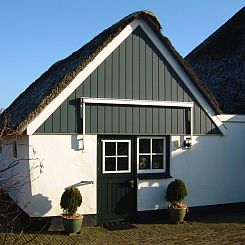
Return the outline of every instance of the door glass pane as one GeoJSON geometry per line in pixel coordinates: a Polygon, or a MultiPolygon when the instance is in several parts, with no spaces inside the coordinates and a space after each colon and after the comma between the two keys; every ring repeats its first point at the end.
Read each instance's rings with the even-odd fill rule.
{"type": "Polygon", "coordinates": [[[117,170],[129,170],[128,157],[118,157],[117,160],[117,170]]]}
{"type": "Polygon", "coordinates": [[[155,169],[163,169],[163,155],[154,155],[156,156],[152,156],[152,168],[155,169]]]}
{"type": "Polygon", "coordinates": [[[128,153],[128,142],[119,142],[117,143],[118,145],[117,151],[117,155],[126,155],[127,157],[128,153]]]}
{"type": "Polygon", "coordinates": [[[139,139],[139,153],[150,153],[150,139],[139,139]]]}
{"type": "Polygon", "coordinates": [[[116,143],[114,142],[105,142],[105,155],[108,156],[115,156],[116,154],[116,143]]]}
{"type": "Polygon", "coordinates": [[[152,142],[152,152],[155,153],[163,153],[163,139],[153,139],[152,142]]]}
{"type": "Polygon", "coordinates": [[[109,157],[111,158],[105,157],[105,171],[116,171],[116,157],[109,157]]]}
{"type": "Polygon", "coordinates": [[[150,156],[148,155],[140,155],[139,158],[139,169],[141,170],[150,169],[150,156]]]}

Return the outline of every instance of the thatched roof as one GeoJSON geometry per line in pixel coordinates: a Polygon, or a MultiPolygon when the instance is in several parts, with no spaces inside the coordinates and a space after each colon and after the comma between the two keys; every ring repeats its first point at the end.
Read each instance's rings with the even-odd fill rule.
{"type": "Polygon", "coordinates": [[[69,85],[74,78],[90,63],[103,48],[110,42],[131,22],[135,19],[142,18],[150,25],[152,29],[158,36],[183,68],[199,89],[200,91],[209,102],[216,113],[220,113],[219,105],[213,96],[206,87],[195,75],[188,64],[184,60],[175,50],[167,38],[162,35],[161,30],[161,26],[155,15],[148,11],[139,11],[129,15],[102,32],[97,36],[81,48],[66,58],[57,62],[53,65],[33,83],[21,94],[17,98],[6,110],[10,114],[13,126],[16,130],[17,133],[21,133],[25,130],[27,126],[36,116],[40,114],[45,107],[65,88],[69,85]]]}
{"type": "Polygon", "coordinates": [[[187,55],[186,59],[192,66],[194,70],[203,82],[205,82],[208,87],[216,97],[224,113],[233,114],[245,114],[245,6],[216,31],[190,53],[187,55]]]}

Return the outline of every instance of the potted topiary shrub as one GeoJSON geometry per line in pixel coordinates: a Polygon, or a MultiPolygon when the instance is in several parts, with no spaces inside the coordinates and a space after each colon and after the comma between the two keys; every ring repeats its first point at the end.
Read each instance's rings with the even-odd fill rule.
{"type": "Polygon", "coordinates": [[[70,187],[66,189],[62,195],[60,202],[61,207],[63,210],[63,215],[62,217],[64,229],[68,234],[76,233],[80,231],[83,219],[83,216],[77,213],[76,212],[78,207],[80,207],[82,203],[82,197],[80,191],[75,187],[70,187]]]}
{"type": "Polygon", "coordinates": [[[172,222],[175,223],[179,223],[184,221],[184,218],[188,210],[188,208],[186,204],[182,203],[183,200],[188,194],[186,187],[183,181],[178,179],[177,179],[173,181],[168,185],[166,193],[166,200],[171,203],[170,204],[168,208],[169,215],[172,222]]]}

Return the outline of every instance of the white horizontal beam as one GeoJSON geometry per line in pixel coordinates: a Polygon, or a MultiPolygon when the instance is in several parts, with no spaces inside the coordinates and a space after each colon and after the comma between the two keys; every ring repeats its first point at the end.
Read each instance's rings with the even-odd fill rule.
{"type": "Polygon", "coordinates": [[[193,108],[194,106],[194,102],[185,102],[169,101],[165,101],[145,100],[138,100],[122,99],[118,99],[98,98],[89,98],[85,97],[87,98],[81,98],[81,103],[96,104],[108,104],[125,105],[146,106],[165,107],[170,107],[189,108],[193,108]]]}
{"type": "Polygon", "coordinates": [[[239,115],[233,114],[235,115],[227,114],[223,114],[216,116],[223,122],[231,122],[244,123],[245,121],[245,115],[239,115]]]}

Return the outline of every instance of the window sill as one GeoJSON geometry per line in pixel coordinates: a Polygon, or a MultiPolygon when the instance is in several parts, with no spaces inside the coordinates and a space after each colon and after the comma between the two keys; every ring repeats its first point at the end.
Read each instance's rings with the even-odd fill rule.
{"type": "Polygon", "coordinates": [[[170,175],[165,173],[146,173],[144,174],[137,174],[137,178],[141,180],[146,179],[165,179],[174,178],[170,175]]]}

